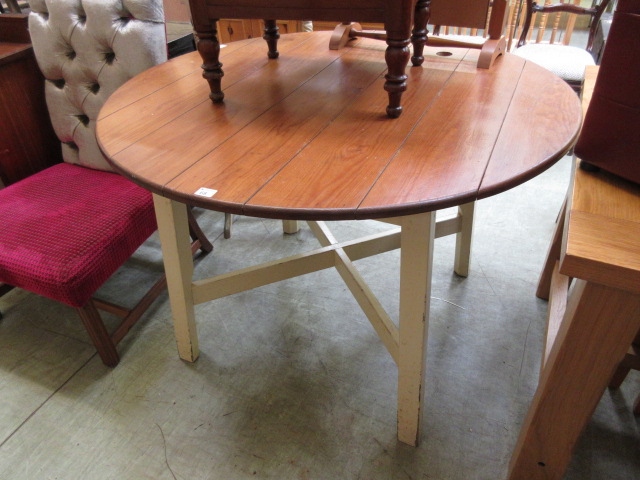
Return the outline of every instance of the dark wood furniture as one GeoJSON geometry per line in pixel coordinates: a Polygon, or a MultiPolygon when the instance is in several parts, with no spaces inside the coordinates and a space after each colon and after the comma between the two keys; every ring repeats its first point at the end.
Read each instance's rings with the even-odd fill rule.
{"type": "MultiPolygon", "coordinates": [[[[549,299],[549,316],[546,345],[543,353],[540,380],[511,459],[509,480],[559,480],[563,477],[578,439],[606,389],[620,361],[625,358],[640,329],[640,186],[605,172],[588,172],[574,165],[572,183],[540,279],[537,296],[549,299]],[[574,284],[569,291],[570,278],[574,284]]],[[[584,93],[585,107],[589,101],[597,73],[597,66],[587,69],[584,93]]]]}
{"type": "Polygon", "coordinates": [[[408,70],[412,87],[404,94],[411,107],[395,121],[386,121],[378,107],[384,99],[384,43],[360,38],[340,50],[328,50],[329,31],[282,36],[280,61],[273,63],[260,54],[265,45],[258,39],[235,42],[221,50],[222,60],[230,67],[225,81],[230,96],[222,109],[207,100],[208,85],[199,77],[200,59],[195,53],[179,57],[139,75],[113,94],[100,113],[96,129],[103,152],[121,173],[154,193],[179,355],[189,362],[198,357],[194,304],[334,266],[362,307],[398,367],[398,438],[411,445],[418,443],[424,376],[434,238],[455,233],[457,240],[455,272],[465,277],[468,272],[474,201],[507,190],[543,172],[568,150],[579,130],[581,115],[579,99],[565,83],[537,65],[507,54],[489,70],[477,69],[478,50],[453,49],[450,57],[437,56],[438,48],[426,47],[424,65],[408,70]],[[314,251],[194,282],[187,235],[186,207],[180,201],[222,212],[287,220],[285,230],[293,233],[295,220],[306,220],[322,246],[314,251]],[[352,260],[399,248],[401,266],[399,328],[390,318],[359,275],[352,260]],[[377,218],[402,227],[356,241],[337,242],[321,220],[348,220],[377,218]],[[435,210],[458,205],[458,215],[436,222],[435,210]],[[544,95],[530,95],[541,83],[545,85],[544,95]]]}
{"type": "Polygon", "coordinates": [[[60,145],[53,131],[46,105],[44,94],[44,79],[36,63],[27,28],[27,15],[19,14],[2,14],[0,18],[0,93],[0,136],[0,182],[6,186],[62,160],[60,145]]]}
{"type": "MultiPolygon", "coordinates": [[[[222,43],[227,43],[246,39],[263,37],[265,25],[263,20],[255,19],[220,19],[217,23],[218,40],[222,43]]],[[[278,19],[276,22],[279,34],[296,33],[302,31],[301,26],[301,21],[297,20],[282,20],[278,19]]]]}
{"type": "MultiPolygon", "coordinates": [[[[444,47],[456,47],[480,49],[481,53],[478,60],[478,68],[490,68],[498,56],[506,52],[506,40],[503,35],[507,14],[507,0],[429,0],[417,2],[415,13],[414,28],[412,38],[413,47],[412,64],[417,67],[423,63],[423,57],[422,53],[425,44],[444,47]],[[439,36],[439,32],[442,25],[460,29],[485,30],[482,42],[470,41],[462,37],[439,36]],[[428,22],[435,26],[433,32],[428,32],[427,27],[428,22]]],[[[359,37],[373,38],[383,40],[387,39],[387,33],[363,30],[360,24],[350,24],[346,23],[337,27],[331,42],[331,48],[341,48],[351,39],[359,37]]]]}
{"type": "Polygon", "coordinates": [[[406,79],[405,68],[409,62],[410,52],[408,47],[410,42],[415,8],[420,19],[424,19],[422,28],[416,27],[413,38],[414,46],[424,42],[426,29],[428,0],[353,0],[346,2],[339,0],[190,0],[190,4],[195,31],[199,39],[199,51],[203,59],[204,76],[210,84],[211,91],[210,96],[213,102],[222,102],[224,97],[221,87],[222,65],[219,60],[220,49],[216,23],[220,18],[261,18],[265,20],[264,38],[269,46],[268,54],[269,58],[278,58],[277,42],[279,37],[276,19],[305,20],[320,20],[342,22],[349,22],[355,19],[361,21],[383,23],[387,34],[387,49],[385,55],[389,67],[384,88],[389,93],[389,104],[386,110],[389,117],[397,117],[402,113],[401,97],[406,88],[406,79]]]}

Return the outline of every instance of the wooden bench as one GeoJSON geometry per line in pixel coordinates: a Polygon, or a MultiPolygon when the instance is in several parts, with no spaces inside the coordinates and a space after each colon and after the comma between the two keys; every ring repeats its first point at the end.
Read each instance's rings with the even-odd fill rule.
{"type": "MultiPolygon", "coordinates": [[[[621,360],[625,357],[640,328],[640,186],[601,171],[596,173],[588,172],[574,166],[573,178],[539,284],[538,296],[549,299],[548,335],[543,355],[539,384],[523,426],[511,460],[509,480],[561,479],[568,465],[575,445],[583,429],[590,418],[621,360]]],[[[589,104],[598,67],[588,67],[586,76],[583,107],[589,104]]]]}

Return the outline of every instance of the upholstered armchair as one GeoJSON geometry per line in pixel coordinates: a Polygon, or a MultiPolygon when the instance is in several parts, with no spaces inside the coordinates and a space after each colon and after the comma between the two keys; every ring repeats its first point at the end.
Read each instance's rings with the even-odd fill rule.
{"type": "MultiPolygon", "coordinates": [[[[19,287],[66,304],[77,309],[91,339],[105,364],[113,367],[120,360],[115,346],[167,284],[163,276],[132,310],[92,298],[95,292],[135,251],[157,229],[151,194],[114,172],[101,153],[95,137],[95,121],[104,102],[120,85],[136,74],[165,60],[167,55],[162,0],[32,0],[29,27],[37,61],[45,77],[46,100],[54,129],[61,142],[64,162],[39,172],[0,191],[0,294],[12,287],[19,287]],[[122,317],[122,324],[113,332],[108,332],[96,308],[101,308],[122,317]]],[[[212,247],[191,219],[194,252],[198,247],[209,252],[212,247]]]]}

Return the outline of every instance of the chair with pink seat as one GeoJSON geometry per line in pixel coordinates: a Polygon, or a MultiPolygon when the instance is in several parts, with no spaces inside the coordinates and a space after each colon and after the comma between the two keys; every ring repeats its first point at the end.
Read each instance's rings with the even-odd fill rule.
{"type": "MultiPolygon", "coordinates": [[[[136,74],[167,59],[162,0],[62,0],[54,2],[30,1],[29,29],[37,61],[45,77],[45,92],[52,123],[62,146],[64,161],[0,190],[0,296],[16,286],[76,308],[103,362],[114,367],[120,359],[115,347],[167,285],[163,275],[133,308],[129,309],[93,298],[94,293],[138,248],[157,228],[151,194],[113,171],[100,152],[95,135],[95,123],[100,107],[116,88],[136,74]],[[121,324],[109,333],[98,312],[98,307],[122,317],[121,324]]],[[[211,245],[191,217],[193,250],[211,251],[211,245]]]]}

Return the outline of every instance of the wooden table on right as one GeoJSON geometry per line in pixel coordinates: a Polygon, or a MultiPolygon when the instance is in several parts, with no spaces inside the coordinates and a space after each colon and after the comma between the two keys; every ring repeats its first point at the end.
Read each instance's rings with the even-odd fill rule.
{"type": "MultiPolygon", "coordinates": [[[[511,461],[509,480],[549,480],[562,478],[579,437],[594,411],[615,371],[640,329],[640,186],[603,171],[591,173],[574,166],[574,175],[538,287],[538,297],[549,298],[549,316],[547,338],[543,354],[540,380],[511,461]],[[574,286],[568,291],[571,278],[574,286]]],[[[599,67],[588,67],[585,81],[584,98],[585,110],[591,95],[599,67]]]]}

